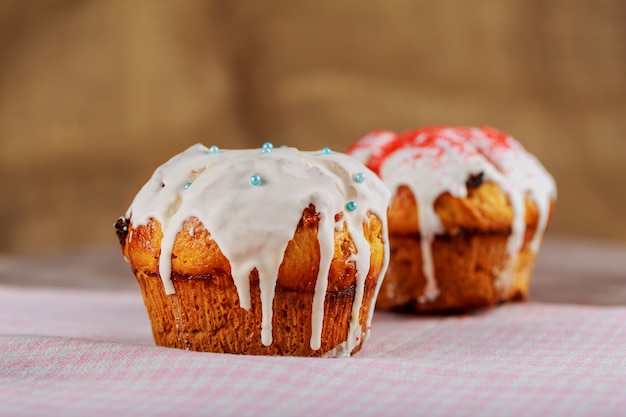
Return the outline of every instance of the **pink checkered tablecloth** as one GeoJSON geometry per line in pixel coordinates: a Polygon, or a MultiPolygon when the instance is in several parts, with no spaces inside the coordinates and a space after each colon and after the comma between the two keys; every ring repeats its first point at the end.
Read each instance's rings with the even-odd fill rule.
{"type": "Polygon", "coordinates": [[[470,316],[418,317],[376,311],[371,338],[360,353],[349,359],[326,359],[243,356],[189,352],[153,346],[149,323],[138,291],[95,291],[71,289],[43,289],[0,286],[0,416],[203,416],[411,416],[626,416],[626,307],[599,307],[529,303],[507,305],[470,316]]]}

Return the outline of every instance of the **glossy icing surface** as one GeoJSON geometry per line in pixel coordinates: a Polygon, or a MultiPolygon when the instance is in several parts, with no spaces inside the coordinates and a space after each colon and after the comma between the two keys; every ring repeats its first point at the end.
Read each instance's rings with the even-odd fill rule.
{"type": "MultiPolygon", "coordinates": [[[[251,305],[249,275],[256,267],[259,277],[262,308],[262,341],[265,346],[272,344],[272,305],[278,273],[287,245],[292,238],[305,208],[313,204],[319,214],[318,236],[320,248],[320,265],[313,298],[311,348],[317,350],[320,346],[328,273],[334,254],[334,231],[346,226],[356,248],[353,258],[356,265],[356,292],[349,333],[360,327],[358,321],[365,280],[370,268],[370,246],[363,233],[368,211],[377,216],[383,224],[386,239],[386,212],[391,193],[379,178],[354,158],[325,149],[315,152],[302,152],[292,148],[275,148],[267,142],[261,149],[241,150],[222,150],[198,144],[175,156],[158,168],[134,199],[126,214],[133,227],[148,224],[152,218],[160,222],[163,232],[159,270],[167,294],[175,293],[171,278],[171,259],[174,242],[185,221],[192,217],[198,218],[229,261],[242,308],[249,309],[251,305]],[[342,213],[340,221],[334,221],[337,213],[342,213]]],[[[385,243],[385,264],[381,273],[382,278],[389,258],[388,247],[385,243]]]]}
{"type": "Polygon", "coordinates": [[[525,199],[527,195],[535,202],[539,211],[539,223],[531,244],[531,249],[537,252],[548,221],[551,202],[556,199],[556,186],[554,180],[536,158],[529,153],[512,137],[490,127],[458,127],[437,126],[415,129],[399,134],[385,130],[372,132],[354,144],[348,152],[378,174],[394,193],[400,185],[406,185],[415,197],[419,208],[418,223],[420,232],[424,275],[427,281],[421,301],[425,302],[437,298],[438,292],[431,248],[434,237],[444,231],[434,208],[435,200],[446,191],[456,197],[467,197],[467,179],[478,174],[485,180],[496,183],[507,194],[514,215],[507,247],[510,263],[498,278],[496,285],[504,290],[511,283],[510,274],[515,262],[515,256],[522,247],[525,230],[525,199]]]}

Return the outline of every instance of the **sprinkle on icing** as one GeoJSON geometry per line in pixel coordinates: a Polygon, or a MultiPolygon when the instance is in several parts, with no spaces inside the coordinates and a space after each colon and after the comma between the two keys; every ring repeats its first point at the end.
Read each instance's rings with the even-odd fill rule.
{"type": "Polygon", "coordinates": [[[358,172],[354,174],[353,175],[353,180],[357,183],[361,183],[365,181],[365,174],[362,172],[358,172]]]}
{"type": "Polygon", "coordinates": [[[270,142],[266,142],[262,145],[261,152],[263,153],[267,153],[271,152],[274,148],[273,144],[270,142]]]}
{"type": "MultiPolygon", "coordinates": [[[[511,234],[507,246],[508,257],[514,261],[523,244],[525,229],[525,199],[528,194],[538,207],[539,213],[538,227],[529,246],[535,253],[539,248],[548,220],[551,201],[556,198],[556,186],[554,180],[536,158],[530,154],[512,137],[490,127],[475,128],[435,126],[417,129],[398,134],[384,130],[372,132],[357,142],[348,150],[349,154],[363,162],[381,177],[393,192],[401,185],[409,187],[416,199],[419,208],[418,223],[421,236],[421,247],[423,262],[423,272],[427,281],[421,302],[433,300],[439,295],[432,257],[432,243],[436,235],[445,232],[434,209],[434,202],[445,191],[456,197],[467,197],[467,179],[473,177],[498,184],[508,196],[514,215],[511,234]]],[[[510,275],[514,265],[509,265],[496,280],[495,285],[505,291],[512,282],[510,275]]]]}
{"type": "MultiPolygon", "coordinates": [[[[175,156],[158,168],[134,199],[126,214],[133,228],[148,224],[152,218],[160,222],[163,233],[159,270],[167,295],[175,292],[171,277],[171,260],[174,241],[186,220],[195,217],[203,224],[230,263],[233,278],[242,308],[251,309],[249,276],[253,269],[257,268],[261,295],[262,327],[261,338],[264,345],[272,344],[272,308],[276,281],[286,248],[293,236],[305,208],[312,204],[319,214],[318,236],[320,248],[320,265],[313,298],[311,348],[315,350],[320,348],[328,274],[334,253],[334,231],[346,227],[357,249],[350,260],[356,263],[356,289],[347,344],[348,349],[354,344],[354,332],[361,338],[367,337],[374,307],[375,296],[371,302],[366,331],[360,332],[359,315],[363,297],[365,280],[370,268],[370,246],[362,230],[369,212],[377,216],[383,224],[383,237],[387,236],[386,213],[390,197],[389,189],[372,173],[367,174],[372,179],[354,188],[352,172],[370,172],[358,161],[342,153],[301,152],[293,148],[278,148],[260,156],[257,150],[224,150],[216,155],[202,145],[198,144],[175,156]],[[184,191],[190,171],[194,173],[193,186],[184,191]],[[354,205],[350,211],[344,202],[349,199],[354,205]],[[334,216],[343,213],[337,223],[334,216]]],[[[385,243],[384,263],[381,274],[385,273],[389,258],[388,247],[385,243]]],[[[383,279],[379,279],[375,291],[376,295],[383,279]]]]}
{"type": "Polygon", "coordinates": [[[330,148],[328,147],[323,147],[321,150],[321,154],[326,155],[331,154],[332,152],[330,148]]]}
{"type": "Polygon", "coordinates": [[[356,203],[353,201],[349,201],[346,205],[346,210],[350,211],[351,212],[355,211],[357,207],[356,203]]]}
{"type": "Polygon", "coordinates": [[[209,153],[211,154],[215,154],[220,152],[220,150],[218,146],[212,145],[208,150],[209,153]]]}

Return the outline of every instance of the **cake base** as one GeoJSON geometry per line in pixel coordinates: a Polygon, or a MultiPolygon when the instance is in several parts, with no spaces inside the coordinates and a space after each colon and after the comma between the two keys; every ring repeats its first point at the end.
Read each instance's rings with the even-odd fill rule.
{"type": "Polygon", "coordinates": [[[311,357],[324,356],[348,356],[360,350],[363,340],[369,332],[366,325],[372,299],[376,288],[366,285],[356,334],[348,335],[355,292],[354,285],[337,292],[328,292],[325,297],[321,347],[316,350],[311,349],[313,292],[305,292],[276,286],[273,304],[273,340],[269,346],[263,345],[261,339],[261,325],[262,317],[259,284],[253,271],[250,284],[251,308],[247,310],[240,307],[237,291],[230,275],[216,276],[181,276],[173,273],[173,282],[177,293],[169,295],[165,294],[161,279],[156,273],[135,272],[150,319],[155,343],[160,346],[207,352],[260,355],[303,356],[311,357]],[[349,352],[347,339],[351,339],[349,352]]]}
{"type": "Polygon", "coordinates": [[[535,261],[535,255],[528,246],[528,238],[519,254],[512,259],[505,253],[510,232],[489,232],[463,231],[453,235],[449,234],[436,236],[432,244],[433,263],[435,279],[439,293],[432,299],[425,299],[424,292],[427,281],[422,269],[423,262],[419,235],[390,235],[391,256],[389,268],[383,281],[375,307],[383,309],[405,309],[421,312],[459,312],[494,306],[504,301],[526,299],[535,261]]]}

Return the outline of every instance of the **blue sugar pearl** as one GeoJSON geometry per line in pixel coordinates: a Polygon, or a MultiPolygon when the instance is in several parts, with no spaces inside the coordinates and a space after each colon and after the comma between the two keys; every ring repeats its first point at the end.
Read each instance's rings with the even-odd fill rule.
{"type": "Polygon", "coordinates": [[[324,147],[321,149],[321,153],[327,155],[327,154],[331,154],[332,152],[330,148],[328,147],[324,147]]]}
{"type": "Polygon", "coordinates": [[[260,176],[256,174],[255,174],[250,177],[249,181],[252,186],[258,186],[262,184],[262,180],[260,176]]]}
{"type": "Polygon", "coordinates": [[[262,146],[261,152],[263,153],[267,153],[272,151],[274,147],[272,143],[270,142],[265,142],[262,146]]]}
{"type": "Polygon", "coordinates": [[[363,183],[365,180],[365,174],[361,172],[358,172],[353,174],[353,180],[358,183],[363,183]]]}
{"type": "Polygon", "coordinates": [[[215,154],[220,152],[220,150],[218,146],[217,146],[214,145],[209,148],[209,153],[211,154],[215,154]]]}
{"type": "Polygon", "coordinates": [[[186,182],[188,183],[185,183],[183,187],[185,190],[189,188],[191,184],[191,182],[186,182]]]}
{"type": "Polygon", "coordinates": [[[286,145],[281,145],[280,148],[282,149],[286,149],[289,147],[286,145]]]}
{"type": "Polygon", "coordinates": [[[355,202],[353,201],[349,201],[345,206],[348,211],[352,212],[356,210],[357,206],[355,202]]]}

